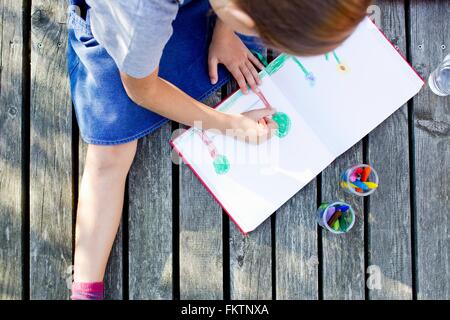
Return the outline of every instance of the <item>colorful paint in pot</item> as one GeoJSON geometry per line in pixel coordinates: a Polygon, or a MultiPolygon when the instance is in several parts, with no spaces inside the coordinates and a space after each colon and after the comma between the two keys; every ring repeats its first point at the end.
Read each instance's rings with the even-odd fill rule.
{"type": "Polygon", "coordinates": [[[343,234],[349,232],[353,228],[355,221],[355,214],[353,208],[349,204],[342,202],[337,201],[335,202],[328,202],[324,203],[318,208],[317,213],[317,221],[320,226],[325,229],[334,234],[343,234]]]}
{"type": "Polygon", "coordinates": [[[379,185],[379,178],[377,173],[375,169],[369,165],[365,164],[361,164],[350,167],[341,174],[340,185],[344,190],[353,195],[362,196],[368,196],[375,192],[379,185]]]}

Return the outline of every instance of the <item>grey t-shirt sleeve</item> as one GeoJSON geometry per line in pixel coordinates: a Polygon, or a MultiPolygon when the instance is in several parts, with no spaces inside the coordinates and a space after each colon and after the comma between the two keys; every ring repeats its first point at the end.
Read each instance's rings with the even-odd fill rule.
{"type": "Polygon", "coordinates": [[[178,13],[179,5],[176,0],[86,0],[91,9],[90,13],[91,29],[96,40],[104,47],[115,62],[120,71],[136,78],[143,78],[151,74],[159,65],[163,50],[173,32],[172,23],[178,13]]]}

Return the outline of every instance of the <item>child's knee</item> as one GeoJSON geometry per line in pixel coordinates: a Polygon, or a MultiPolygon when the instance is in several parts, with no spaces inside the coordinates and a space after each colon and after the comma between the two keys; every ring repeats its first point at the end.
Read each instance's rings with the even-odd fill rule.
{"type": "Polygon", "coordinates": [[[129,143],[125,144],[111,146],[107,146],[89,145],[86,160],[86,165],[91,167],[97,171],[109,171],[107,170],[122,171],[126,174],[130,168],[136,153],[137,143],[138,142],[134,141],[129,143]]]}

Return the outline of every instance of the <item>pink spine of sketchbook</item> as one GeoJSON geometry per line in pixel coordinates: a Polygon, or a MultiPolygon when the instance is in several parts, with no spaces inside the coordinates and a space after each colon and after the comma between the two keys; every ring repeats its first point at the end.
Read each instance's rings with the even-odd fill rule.
{"type": "MultiPolygon", "coordinates": [[[[246,236],[248,233],[240,226],[214,193],[193,167],[182,154],[174,144],[174,140],[180,138],[185,132],[173,140],[170,141],[170,144],[183,160],[184,162],[190,169],[213,197],[215,200],[223,209],[238,228],[242,234],[246,236]]],[[[375,27],[402,58],[420,79],[425,86],[425,82],[419,73],[415,70],[411,64],[395,47],[380,28],[369,18],[369,19],[375,27]]],[[[228,99],[228,97],[215,106],[212,108],[217,108],[228,99]]],[[[238,89],[228,96],[231,96],[236,93],[240,89],[238,89]]]]}

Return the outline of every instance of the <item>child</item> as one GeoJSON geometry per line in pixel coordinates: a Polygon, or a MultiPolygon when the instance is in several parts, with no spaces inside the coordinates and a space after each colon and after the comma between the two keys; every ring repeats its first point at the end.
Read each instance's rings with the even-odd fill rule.
{"type": "Polygon", "coordinates": [[[260,83],[258,72],[263,67],[251,50],[261,50],[261,45],[257,40],[247,37],[247,47],[236,33],[259,37],[266,46],[297,55],[312,55],[325,53],[334,49],[348,37],[365,15],[370,0],[177,0],[70,0],[68,63],[72,96],[82,137],[89,145],[80,190],[76,226],[75,260],[72,299],[102,299],[104,271],[121,216],[126,178],[136,152],[136,140],[159,128],[168,118],[191,127],[200,121],[203,129],[216,129],[242,140],[260,143],[269,138],[276,125],[271,116],[275,110],[261,109],[238,115],[228,115],[208,107],[200,102],[227,82],[229,72],[236,80],[244,93],[248,93],[248,86],[256,92],[260,83]]]}

